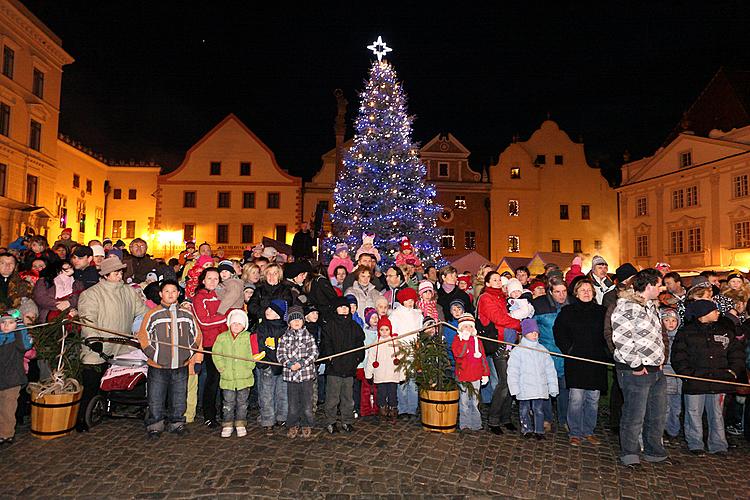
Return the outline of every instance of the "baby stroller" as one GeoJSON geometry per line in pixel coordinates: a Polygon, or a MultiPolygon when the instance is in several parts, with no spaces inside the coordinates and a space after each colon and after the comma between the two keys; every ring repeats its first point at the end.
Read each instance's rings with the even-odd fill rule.
{"type": "Polygon", "coordinates": [[[85,409],[85,422],[90,428],[102,422],[106,417],[113,418],[121,418],[144,419],[147,406],[147,359],[137,343],[131,339],[103,337],[89,337],[83,341],[91,350],[98,353],[106,362],[108,366],[101,380],[99,394],[93,397],[85,409]],[[103,351],[103,342],[115,343],[135,347],[133,351],[117,356],[106,355],[103,351]]]}

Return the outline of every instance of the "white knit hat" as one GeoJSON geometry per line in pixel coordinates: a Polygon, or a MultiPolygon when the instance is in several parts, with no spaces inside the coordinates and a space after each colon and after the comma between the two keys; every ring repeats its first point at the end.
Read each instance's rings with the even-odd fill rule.
{"type": "Polygon", "coordinates": [[[231,323],[241,323],[246,331],[248,327],[248,319],[247,315],[243,310],[239,309],[233,309],[228,313],[227,318],[227,326],[231,327],[231,323]]]}
{"type": "Polygon", "coordinates": [[[523,292],[523,287],[521,283],[518,279],[515,278],[511,278],[508,282],[507,287],[507,293],[510,297],[510,294],[514,291],[519,291],[523,292]]]}

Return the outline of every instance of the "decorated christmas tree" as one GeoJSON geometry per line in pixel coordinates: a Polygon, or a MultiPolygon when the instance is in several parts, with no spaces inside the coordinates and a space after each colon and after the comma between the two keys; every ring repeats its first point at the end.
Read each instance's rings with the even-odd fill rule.
{"type": "Polygon", "coordinates": [[[437,218],[442,208],[435,203],[436,189],[426,182],[426,169],[418,155],[418,145],[412,141],[412,118],[407,113],[407,101],[401,84],[392,65],[381,57],[391,50],[379,39],[369,47],[378,57],[373,63],[364,90],[360,95],[361,102],[355,124],[355,134],[351,148],[344,153],[343,167],[336,184],[333,210],[331,215],[333,234],[330,245],[343,241],[352,249],[359,248],[363,232],[375,234],[375,246],[382,256],[381,267],[393,263],[403,236],[407,236],[422,261],[439,267],[447,264],[441,254],[440,241],[441,233],[437,226],[437,218]]]}

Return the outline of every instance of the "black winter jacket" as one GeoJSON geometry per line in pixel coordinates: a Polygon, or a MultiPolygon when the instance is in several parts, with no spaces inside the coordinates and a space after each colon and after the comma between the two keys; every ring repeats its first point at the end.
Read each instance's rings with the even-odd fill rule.
{"type": "Polygon", "coordinates": [[[310,283],[310,290],[307,295],[308,303],[317,307],[321,317],[326,318],[330,317],[335,312],[332,306],[334,300],[339,297],[330,281],[325,276],[317,275],[310,283]]]}
{"type": "Polygon", "coordinates": [[[288,307],[293,305],[294,300],[290,289],[283,281],[275,285],[270,285],[265,282],[260,282],[248,303],[248,315],[251,316],[251,321],[259,321],[265,318],[265,311],[269,306],[272,301],[277,299],[286,301],[288,307]]]}
{"type": "MultiPolygon", "coordinates": [[[[265,352],[264,361],[278,362],[276,351],[277,351],[279,340],[287,332],[287,324],[283,319],[271,320],[264,319],[257,329],[257,339],[259,348],[265,352]]],[[[258,363],[258,367],[262,369],[270,369],[274,375],[282,375],[282,367],[263,363],[258,363]]]]}
{"type": "Polygon", "coordinates": [[[474,312],[474,306],[468,294],[462,290],[457,285],[450,293],[446,293],[442,287],[438,290],[437,297],[438,295],[437,302],[442,307],[445,318],[451,318],[450,303],[456,300],[461,300],[465,305],[465,312],[473,314],[474,312]]]}
{"type": "MultiPolygon", "coordinates": [[[[677,374],[728,381],[737,382],[738,378],[745,369],[744,343],[736,339],[733,330],[723,322],[701,323],[697,320],[693,320],[682,327],[676,334],[671,351],[671,366],[677,374]]],[[[701,394],[734,393],[736,386],[687,379],[683,379],[682,390],[684,394],[701,394]]]]}
{"type": "MultiPolygon", "coordinates": [[[[364,331],[352,318],[350,314],[344,315],[334,315],[326,322],[321,332],[320,358],[363,346],[365,338],[364,331]]],[[[325,361],[326,367],[326,374],[341,377],[352,377],[356,375],[357,366],[364,358],[365,354],[364,349],[356,352],[325,361]]]]}

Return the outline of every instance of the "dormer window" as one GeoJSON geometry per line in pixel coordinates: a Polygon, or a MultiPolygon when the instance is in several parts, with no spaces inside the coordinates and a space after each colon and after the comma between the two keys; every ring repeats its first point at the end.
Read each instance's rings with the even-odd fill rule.
{"type": "Polygon", "coordinates": [[[688,167],[692,165],[692,153],[689,149],[688,151],[684,151],[679,154],[679,162],[680,168],[683,168],[688,167]]]}

